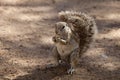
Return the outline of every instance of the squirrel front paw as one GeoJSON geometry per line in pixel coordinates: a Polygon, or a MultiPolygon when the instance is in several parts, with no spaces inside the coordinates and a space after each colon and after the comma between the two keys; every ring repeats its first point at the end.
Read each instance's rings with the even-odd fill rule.
{"type": "Polygon", "coordinates": [[[61,38],[57,37],[53,37],[52,39],[54,43],[55,42],[56,43],[61,41],[61,38]]]}
{"type": "Polygon", "coordinates": [[[68,44],[68,41],[60,38],[58,37],[54,37],[52,38],[53,42],[58,43],[59,42],[64,45],[68,44]]]}
{"type": "Polygon", "coordinates": [[[54,38],[53,36],[52,41],[56,43],[57,42],[58,42],[57,38],[55,36],[54,38]]]}

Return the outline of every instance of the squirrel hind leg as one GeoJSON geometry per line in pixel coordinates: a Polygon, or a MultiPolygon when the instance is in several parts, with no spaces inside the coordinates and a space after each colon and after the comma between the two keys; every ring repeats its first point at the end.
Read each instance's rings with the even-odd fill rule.
{"type": "Polygon", "coordinates": [[[79,49],[78,48],[76,49],[71,53],[70,58],[70,69],[68,69],[67,73],[70,74],[74,74],[72,73],[76,72],[76,68],[79,63],[79,49]]]}
{"type": "Polygon", "coordinates": [[[61,59],[56,46],[54,47],[53,48],[52,53],[54,61],[55,61],[55,65],[59,65],[59,63],[61,59]]]}

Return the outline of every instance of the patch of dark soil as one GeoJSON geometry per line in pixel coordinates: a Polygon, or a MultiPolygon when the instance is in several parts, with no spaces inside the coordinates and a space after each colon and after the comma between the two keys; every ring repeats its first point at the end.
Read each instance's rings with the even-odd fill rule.
{"type": "Polygon", "coordinates": [[[43,69],[38,68],[34,70],[29,74],[22,76],[20,76],[13,80],[50,80],[56,77],[57,76],[61,76],[66,74],[68,73],[65,73],[67,69],[67,66],[63,65],[59,65],[61,66],[52,67],[43,69]]]}

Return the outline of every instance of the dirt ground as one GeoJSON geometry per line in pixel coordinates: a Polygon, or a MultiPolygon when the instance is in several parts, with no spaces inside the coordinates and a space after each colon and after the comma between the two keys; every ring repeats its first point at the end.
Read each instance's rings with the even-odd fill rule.
{"type": "Polygon", "coordinates": [[[120,80],[120,0],[0,0],[0,80],[120,80]],[[51,51],[54,45],[51,39],[54,34],[54,29],[53,24],[58,21],[57,16],[59,11],[63,11],[61,10],[72,10],[84,12],[94,17],[98,27],[99,33],[96,41],[93,47],[88,51],[84,54],[80,60],[80,63],[77,69],[77,72],[72,75],[68,75],[66,72],[66,66],[63,65],[50,68],[46,68],[46,66],[50,64],[54,64],[54,62],[51,51]]]}

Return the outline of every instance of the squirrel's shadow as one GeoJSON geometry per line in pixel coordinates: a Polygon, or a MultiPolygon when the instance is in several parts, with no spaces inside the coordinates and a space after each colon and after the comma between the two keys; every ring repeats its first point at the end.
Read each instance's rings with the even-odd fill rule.
{"type": "Polygon", "coordinates": [[[58,76],[61,76],[67,74],[67,72],[66,71],[68,66],[66,65],[58,65],[60,66],[51,67],[42,69],[38,68],[32,71],[31,72],[31,73],[26,75],[20,76],[19,76],[15,79],[13,80],[50,80],[58,76]]]}

